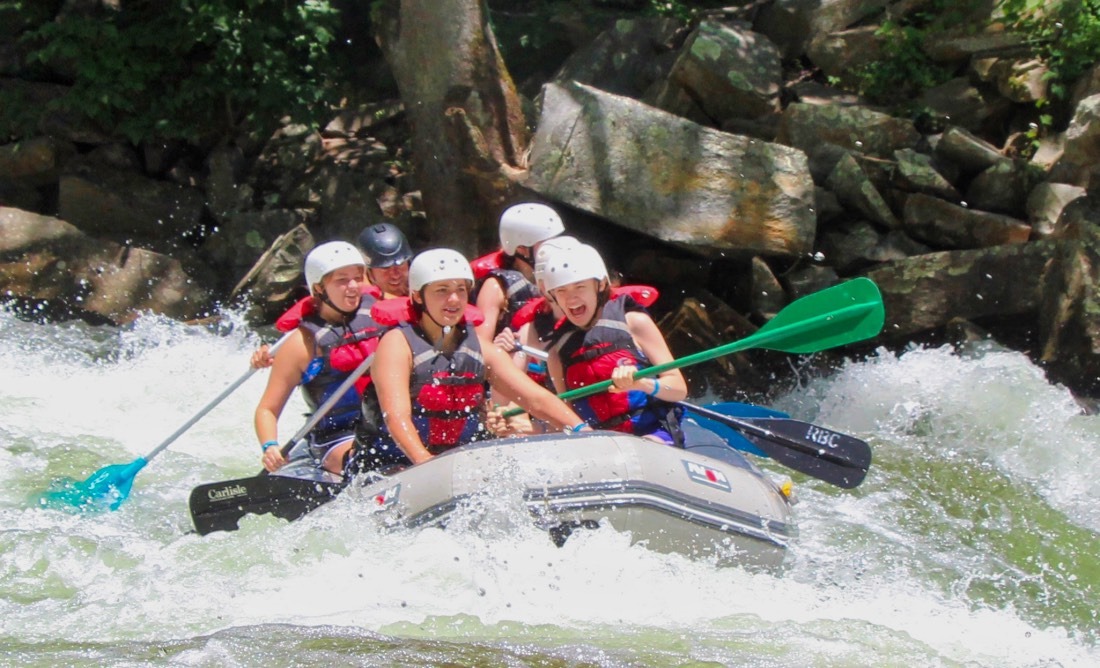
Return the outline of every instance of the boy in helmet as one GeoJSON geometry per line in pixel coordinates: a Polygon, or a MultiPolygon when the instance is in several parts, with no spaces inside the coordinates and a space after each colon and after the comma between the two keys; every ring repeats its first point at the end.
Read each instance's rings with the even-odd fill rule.
{"type": "Polygon", "coordinates": [[[481,282],[476,295],[476,304],[484,317],[484,322],[477,328],[480,334],[491,339],[511,324],[512,317],[527,302],[539,296],[534,280],[535,255],[540,244],[563,233],[564,227],[559,215],[551,207],[538,203],[525,203],[511,206],[500,217],[499,232],[502,249],[498,252],[472,262],[476,278],[481,282]]]}
{"type": "Polygon", "coordinates": [[[365,228],[358,237],[358,244],[365,257],[368,277],[373,285],[381,290],[385,298],[408,296],[408,266],[413,254],[407,238],[397,227],[389,223],[380,223],[365,228]]]}

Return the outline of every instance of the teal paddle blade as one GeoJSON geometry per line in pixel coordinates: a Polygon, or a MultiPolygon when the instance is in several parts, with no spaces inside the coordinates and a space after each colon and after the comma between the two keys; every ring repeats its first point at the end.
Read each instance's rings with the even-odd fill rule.
{"type": "Polygon", "coordinates": [[[100,469],[83,481],[64,479],[56,481],[50,488],[38,497],[38,506],[52,509],[83,512],[97,512],[107,510],[117,510],[123,501],[128,497],[136,475],[147,463],[145,458],[140,457],[128,464],[111,465],[100,469]]]}

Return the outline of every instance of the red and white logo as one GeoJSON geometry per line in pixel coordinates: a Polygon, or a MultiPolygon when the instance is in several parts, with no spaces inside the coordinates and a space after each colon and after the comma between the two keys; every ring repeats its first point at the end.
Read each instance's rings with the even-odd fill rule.
{"type": "Polygon", "coordinates": [[[685,466],[689,478],[695,482],[707,485],[725,491],[731,491],[731,485],[728,479],[722,471],[699,463],[686,460],[682,460],[685,466]]]}

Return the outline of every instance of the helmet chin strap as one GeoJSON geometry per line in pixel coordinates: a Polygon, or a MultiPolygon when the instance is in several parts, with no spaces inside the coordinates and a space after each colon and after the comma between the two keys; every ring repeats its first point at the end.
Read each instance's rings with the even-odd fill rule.
{"type": "Polygon", "coordinates": [[[438,341],[433,344],[433,348],[438,352],[442,350],[445,342],[446,338],[453,328],[453,325],[444,325],[434,318],[425,306],[423,302],[423,287],[419,293],[421,301],[419,304],[413,300],[414,305],[435,324],[441,329],[442,333],[438,341]]]}
{"type": "Polygon", "coordinates": [[[528,254],[520,254],[518,247],[516,252],[512,257],[518,260],[521,260],[529,266],[534,267],[533,258],[528,254]]]}
{"type": "Polygon", "coordinates": [[[325,292],[323,290],[318,296],[322,302],[335,310],[343,316],[346,321],[351,319],[357,314],[357,309],[349,311],[342,309],[334,304],[325,292]]]}

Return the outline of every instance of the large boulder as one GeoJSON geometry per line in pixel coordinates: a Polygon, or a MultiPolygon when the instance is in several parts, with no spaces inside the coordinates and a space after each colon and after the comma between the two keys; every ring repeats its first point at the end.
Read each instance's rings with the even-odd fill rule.
{"type": "Polygon", "coordinates": [[[835,32],[849,27],[872,15],[879,13],[889,4],[890,0],[775,0],[771,2],[763,3],[754,25],[755,30],[767,36],[778,45],[784,58],[794,59],[803,53],[810,40],[818,34],[835,32]]]}
{"type": "Polygon", "coordinates": [[[1071,385],[1077,390],[1094,394],[1100,393],[1100,205],[1091,197],[1082,197],[1067,205],[1058,224],[1061,239],[1048,271],[1044,274],[1042,307],[1040,313],[1040,359],[1053,370],[1058,379],[1071,385]]]}
{"type": "Polygon", "coordinates": [[[191,231],[199,225],[204,206],[204,194],[198,189],[149,178],[139,173],[115,169],[104,169],[102,165],[88,161],[75,166],[61,177],[59,184],[59,216],[86,233],[119,241],[136,240],[148,241],[174,238],[191,231]]]}
{"type": "Polygon", "coordinates": [[[800,151],[707,128],[624,97],[615,96],[581,84],[548,84],[543,91],[543,110],[532,146],[527,186],[542,195],[658,239],[703,253],[744,251],[748,254],[795,256],[811,251],[815,231],[814,190],[805,155],[800,151]]]}
{"type": "Polygon", "coordinates": [[[95,239],[63,220],[11,208],[0,208],[0,294],[25,304],[34,304],[36,313],[45,318],[97,317],[91,319],[122,324],[147,311],[178,319],[192,319],[205,314],[209,304],[207,291],[185,273],[179,261],[148,250],[95,239]]]}
{"type": "Polygon", "coordinates": [[[1004,215],[964,207],[922,194],[913,194],[906,199],[903,215],[904,229],[914,237],[935,246],[957,249],[977,248],[1007,244],[1023,244],[1029,240],[1032,228],[1026,222],[1004,215]]]}
{"type": "Polygon", "coordinates": [[[654,105],[677,115],[687,116],[679,101],[685,100],[698,107],[717,127],[733,119],[752,119],[777,113],[779,109],[779,94],[782,81],[782,68],[778,51],[764,36],[745,29],[715,21],[704,21],[694,30],[682,49],[670,73],[665,87],[654,105]]]}
{"type": "Polygon", "coordinates": [[[784,144],[809,152],[824,143],[840,146],[850,151],[884,159],[891,159],[897,150],[916,147],[922,138],[911,121],[897,118],[875,110],[861,107],[824,106],[804,103],[796,103],[788,106],[783,114],[777,141],[784,144]]]}
{"type": "Polygon", "coordinates": [[[72,143],[50,137],[36,137],[22,141],[0,146],[0,182],[16,182],[30,186],[43,186],[56,182],[64,166],[76,153],[76,148],[72,143]]]}
{"type": "Polygon", "coordinates": [[[886,313],[886,323],[882,336],[893,339],[901,339],[943,327],[955,319],[972,320],[989,317],[1015,317],[1020,325],[1036,329],[1041,299],[1040,277],[1057,248],[1057,241],[1039,241],[1026,244],[1005,245],[975,250],[937,252],[887,263],[868,272],[867,276],[876,282],[882,292],[886,313]],[[1020,277],[1033,277],[1025,281],[1020,277]]]}
{"type": "Polygon", "coordinates": [[[665,79],[677,55],[670,45],[683,39],[676,40],[677,33],[683,29],[681,22],[666,18],[653,19],[619,20],[590,43],[574,51],[566,60],[555,76],[554,81],[564,85],[573,80],[608,92],[642,100],[649,90],[665,79]]]}

